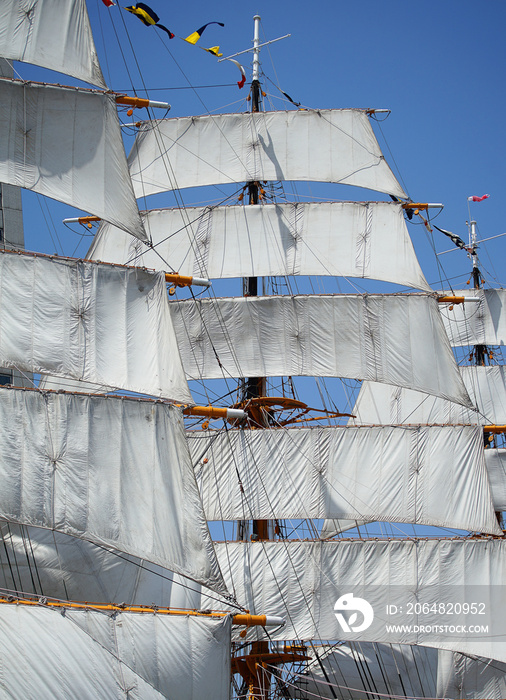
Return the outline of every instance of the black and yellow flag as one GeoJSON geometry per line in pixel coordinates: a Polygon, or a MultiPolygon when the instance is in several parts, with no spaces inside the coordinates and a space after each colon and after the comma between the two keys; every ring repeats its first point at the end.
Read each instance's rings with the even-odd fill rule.
{"type": "Polygon", "coordinates": [[[219,46],[213,46],[215,47],[205,48],[204,49],[204,50],[216,56],[217,57],[222,57],[224,53],[220,53],[219,50],[219,46]]]}
{"type": "Polygon", "coordinates": [[[159,24],[159,17],[150,7],[143,3],[140,2],[124,9],[135,15],[147,26],[156,26],[164,31],[168,34],[170,39],[174,38],[175,35],[167,28],[163,25],[159,24]]]}
{"type": "Polygon", "coordinates": [[[218,22],[209,22],[198,29],[184,40],[192,44],[196,44],[200,38],[202,34],[207,27],[212,24],[216,24],[224,28],[224,23],[218,22]]]}

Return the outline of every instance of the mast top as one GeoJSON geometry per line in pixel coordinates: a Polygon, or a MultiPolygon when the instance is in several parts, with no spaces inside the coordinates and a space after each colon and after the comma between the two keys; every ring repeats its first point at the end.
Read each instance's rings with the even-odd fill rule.
{"type": "Polygon", "coordinates": [[[259,65],[260,67],[259,55],[260,51],[259,46],[260,42],[259,37],[260,15],[254,15],[254,28],[253,51],[252,80],[252,82],[259,81],[259,65]]]}

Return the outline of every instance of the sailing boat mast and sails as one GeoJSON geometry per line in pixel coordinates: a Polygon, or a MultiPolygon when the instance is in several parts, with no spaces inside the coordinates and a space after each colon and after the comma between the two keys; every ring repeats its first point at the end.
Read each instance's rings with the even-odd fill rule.
{"type": "MultiPolygon", "coordinates": [[[[82,661],[83,674],[74,668],[52,676],[35,649],[31,671],[3,682],[28,695],[35,676],[43,676],[49,693],[90,695],[86,671],[94,667],[99,687],[141,697],[228,697],[231,638],[241,659],[258,667],[249,681],[250,697],[267,696],[271,686],[260,688],[262,673],[276,674],[279,663],[304,659],[283,646],[288,639],[309,643],[319,664],[315,641],[336,639],[426,646],[506,662],[506,640],[498,618],[498,633],[448,635],[433,623],[420,630],[421,612],[411,619],[419,629],[386,630],[391,606],[425,604],[478,603],[500,618],[505,567],[504,548],[479,420],[405,422],[360,419],[358,409],[348,425],[337,424],[337,412],[285,403],[296,410],[286,418],[265,402],[266,426],[239,424],[234,413],[223,429],[184,430],[182,406],[193,407],[187,379],[206,385],[209,380],[294,377],[342,377],[401,392],[419,391],[467,416],[476,414],[451,349],[445,325],[458,326],[458,314],[449,321],[416,261],[404,219],[407,197],[383,157],[370,122],[374,110],[300,110],[195,116],[142,122],[127,164],[113,94],[0,80],[3,136],[0,148],[0,179],[73,204],[103,219],[86,261],[4,252],[0,257],[0,365],[44,375],[43,391],[0,388],[4,490],[0,511],[5,524],[2,566],[9,595],[0,606],[7,634],[15,623],[24,629],[11,651],[45,648],[48,629],[82,661]],[[138,213],[135,198],[196,186],[311,180],[353,185],[393,196],[393,202],[289,202],[181,208],[138,213]],[[207,521],[293,521],[365,520],[432,525],[486,534],[482,538],[306,541],[293,538],[212,543],[207,521]],[[166,272],[205,279],[325,276],[353,276],[403,284],[418,291],[407,294],[274,294],[216,298],[210,293],[167,300],[166,272]],[[333,605],[351,591],[374,608],[376,618],[365,634],[340,628],[333,605]],[[267,633],[260,626],[232,632],[232,616],[219,610],[273,615],[278,626],[267,633]],[[143,606],[196,608],[205,614],[174,616],[143,606]],[[99,600],[110,609],[62,606],[61,601],[99,600]],[[248,659],[240,647],[269,641],[275,647],[251,647],[266,656],[248,659]],[[39,595],[33,606],[19,603],[21,594],[39,595]],[[162,651],[184,649],[184,662],[162,651]],[[118,390],[154,398],[106,395],[118,390]],[[50,392],[51,381],[74,391],[50,392]]],[[[75,0],[72,12],[51,14],[67,49],[52,48],[43,63],[103,88],[84,3],[75,0]],[[68,59],[68,46],[83,49],[77,61],[68,59]]],[[[8,1],[0,11],[1,56],[37,62],[52,2],[41,0],[28,10],[8,1]]],[[[247,417],[256,398],[244,396],[247,417]]],[[[481,299],[479,316],[488,316],[481,299]]]]}

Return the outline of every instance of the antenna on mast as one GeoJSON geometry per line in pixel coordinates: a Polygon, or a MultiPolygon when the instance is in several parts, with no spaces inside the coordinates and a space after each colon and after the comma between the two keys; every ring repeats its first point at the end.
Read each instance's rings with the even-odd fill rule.
{"type": "Polygon", "coordinates": [[[246,53],[253,52],[252,77],[252,112],[259,112],[259,101],[260,91],[259,72],[260,63],[259,58],[260,48],[267,45],[274,43],[282,39],[289,38],[292,34],[288,34],[266,42],[260,43],[259,36],[259,30],[261,17],[258,15],[254,15],[254,32],[253,47],[248,49],[243,50],[226,57],[220,58],[218,62],[229,60],[246,53]]]}

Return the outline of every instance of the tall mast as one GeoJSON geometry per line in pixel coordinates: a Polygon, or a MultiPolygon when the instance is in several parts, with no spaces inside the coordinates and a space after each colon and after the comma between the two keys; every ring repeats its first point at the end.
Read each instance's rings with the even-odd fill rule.
{"type": "MultiPolygon", "coordinates": [[[[251,93],[251,112],[256,113],[260,111],[260,91],[259,70],[260,65],[259,56],[260,50],[259,46],[260,42],[259,37],[260,15],[254,15],[254,24],[253,55],[251,93]]],[[[250,377],[244,380],[243,389],[243,399],[246,400],[264,396],[266,389],[266,377],[250,377]]],[[[269,520],[254,520],[252,526],[252,539],[269,539],[269,520]]],[[[243,278],[243,296],[258,296],[258,277],[253,277],[243,278]]],[[[258,181],[248,182],[249,205],[258,205],[260,185],[258,181]]],[[[238,525],[238,533],[239,539],[244,539],[246,527],[245,521],[240,521],[238,525]]]]}

